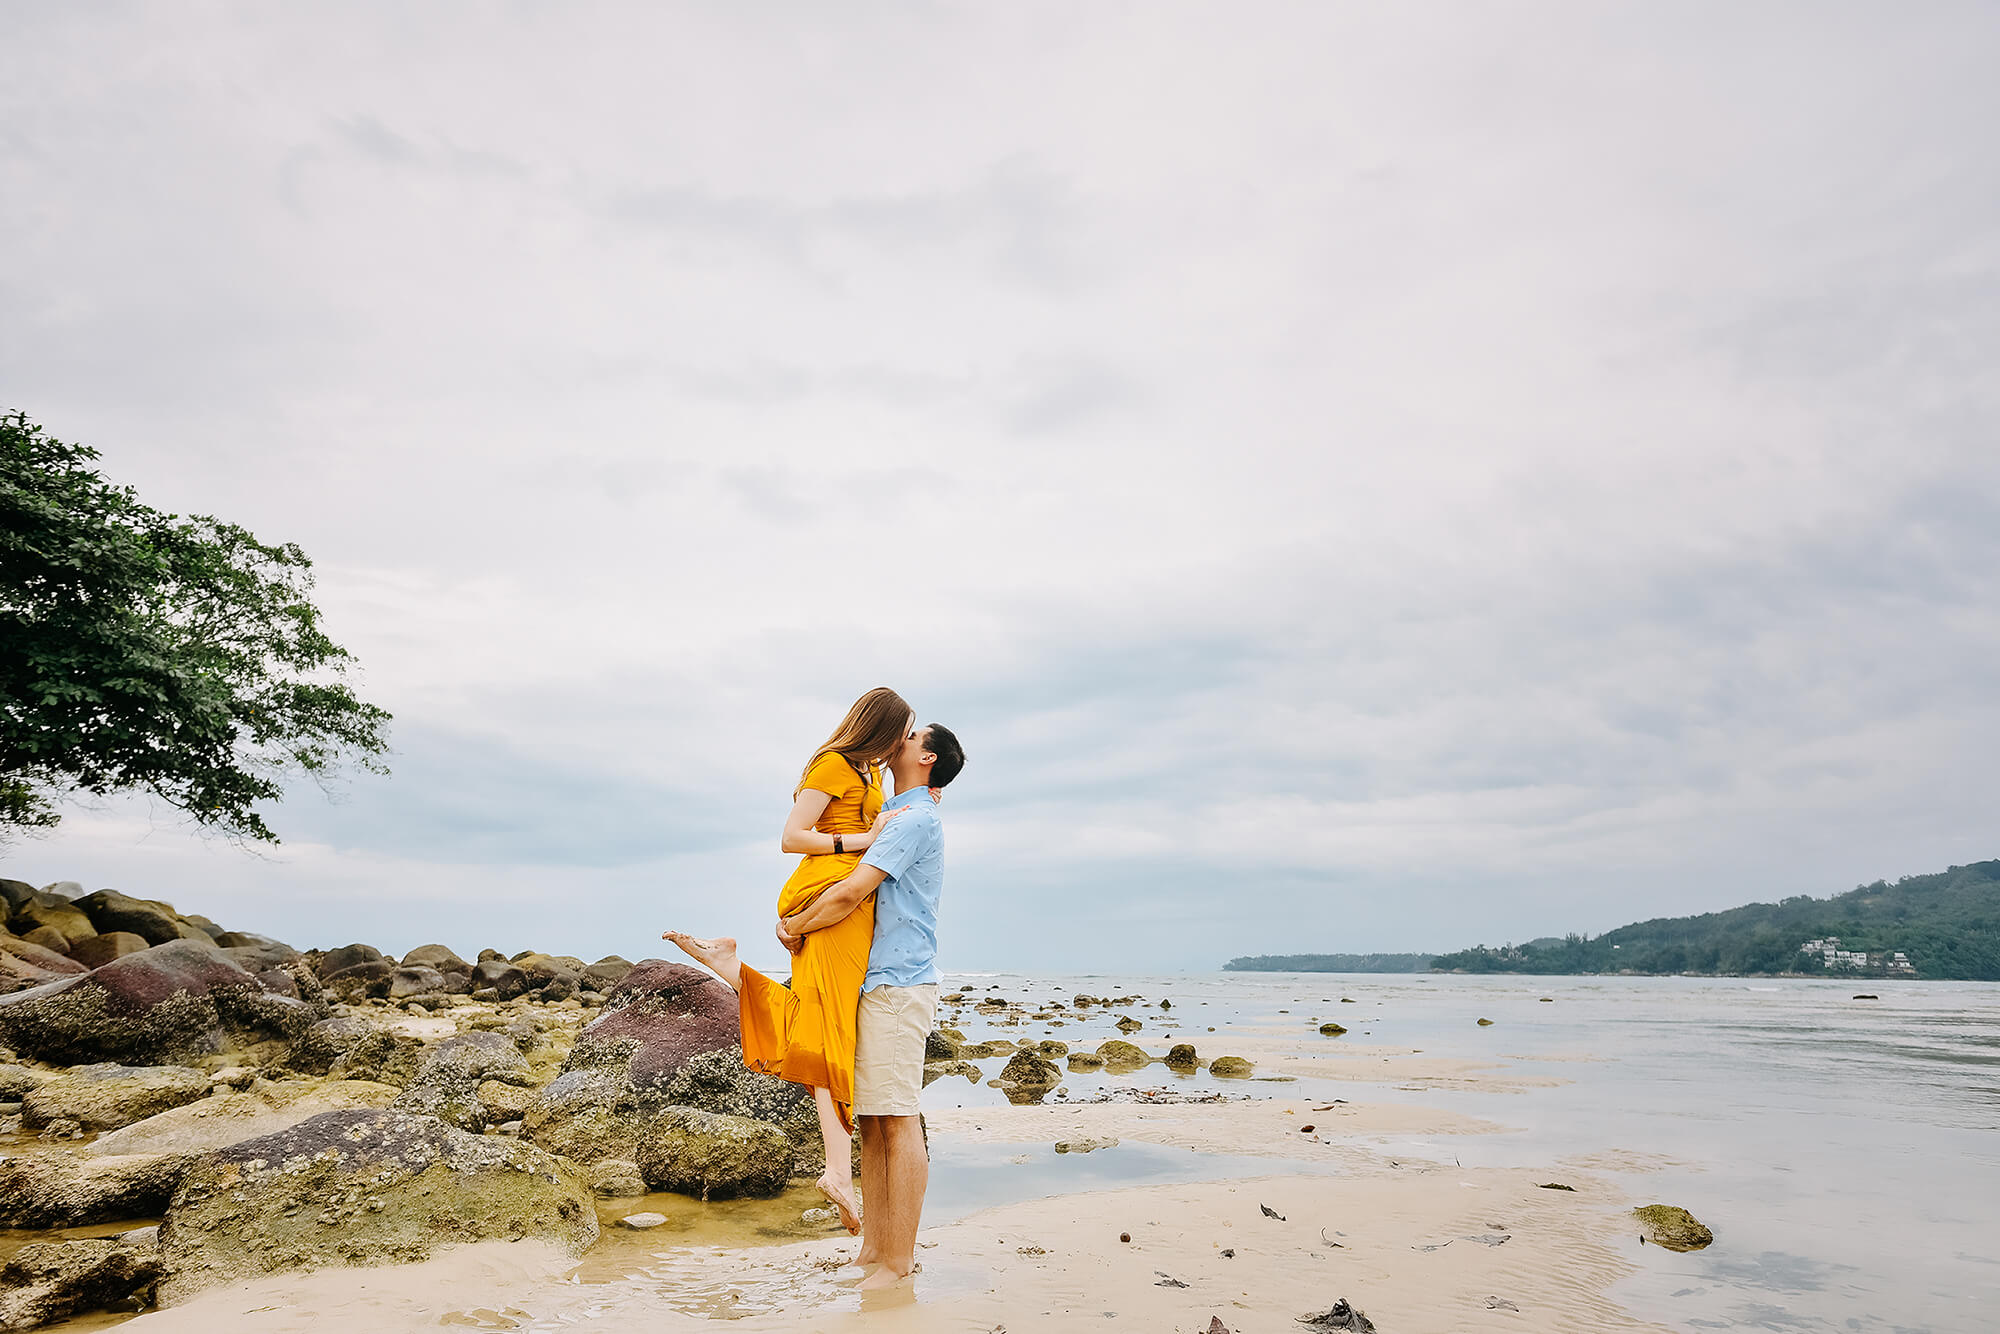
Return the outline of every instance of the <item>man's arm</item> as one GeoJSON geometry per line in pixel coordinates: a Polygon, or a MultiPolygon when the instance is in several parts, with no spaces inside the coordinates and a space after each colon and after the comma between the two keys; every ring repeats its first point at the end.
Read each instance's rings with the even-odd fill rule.
{"type": "Polygon", "coordinates": [[[845,919],[887,878],[887,873],[879,867],[861,864],[845,878],[823,892],[805,909],[781,920],[780,924],[790,935],[803,936],[809,932],[831,926],[845,919]]]}

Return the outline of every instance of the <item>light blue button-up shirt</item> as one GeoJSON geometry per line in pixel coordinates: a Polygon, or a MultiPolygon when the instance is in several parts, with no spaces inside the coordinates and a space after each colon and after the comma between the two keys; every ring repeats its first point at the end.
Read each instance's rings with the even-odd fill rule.
{"type": "Polygon", "coordinates": [[[882,870],[888,876],[877,889],[874,932],[868,966],[862,988],[864,992],[883,986],[909,987],[941,982],[936,963],[937,914],[942,888],[942,822],[925,786],[897,794],[884,808],[908,807],[905,813],[888,822],[861,861],[882,870]]]}

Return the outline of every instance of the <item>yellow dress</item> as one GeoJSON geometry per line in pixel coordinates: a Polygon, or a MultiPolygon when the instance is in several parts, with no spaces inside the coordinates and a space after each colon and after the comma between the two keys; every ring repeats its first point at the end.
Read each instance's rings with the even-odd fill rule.
{"type": "MultiPolygon", "coordinates": [[[[875,903],[872,895],[839,924],[807,934],[801,951],[794,957],[790,988],[777,983],[745,964],[741,969],[740,1016],[745,1065],[803,1085],[829,1088],[842,1124],[851,1131],[857,1007],[872,942],[875,903]]],[[[833,797],[814,827],[825,834],[852,835],[868,831],[884,802],[886,793],[874,776],[865,781],[838,753],[828,752],[814,761],[801,787],[826,792],[833,797]]],[[[777,912],[783,917],[802,911],[824,890],[844,879],[860,863],[860,852],[806,854],[780,893],[777,912]]]]}

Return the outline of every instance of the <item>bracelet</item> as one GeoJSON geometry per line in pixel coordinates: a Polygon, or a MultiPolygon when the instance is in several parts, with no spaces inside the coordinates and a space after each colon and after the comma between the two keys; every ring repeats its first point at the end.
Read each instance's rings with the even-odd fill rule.
{"type": "Polygon", "coordinates": [[[845,850],[843,845],[842,836],[839,834],[833,834],[833,850],[836,855],[843,855],[845,850]]]}

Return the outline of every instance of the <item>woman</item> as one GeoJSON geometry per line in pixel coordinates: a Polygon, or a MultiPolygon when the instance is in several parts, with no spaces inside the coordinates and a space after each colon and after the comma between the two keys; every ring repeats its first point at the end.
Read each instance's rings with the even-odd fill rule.
{"type": "MultiPolygon", "coordinates": [[[[712,969],[738,993],[745,1065],[812,1087],[826,1150],[826,1170],[815,1184],[836,1208],[849,1232],[859,1232],[859,1213],[852,1191],[851,1144],[856,1012],[873,934],[874,904],[872,897],[835,926],[808,934],[795,956],[789,989],[738,961],[734,938],[699,939],[671,930],[662,935],[712,969]]],[[[804,856],[779,895],[779,916],[800,912],[824,890],[848,876],[881,829],[886,794],[880,772],[915,725],[915,714],[897,693],[883,686],[865,693],[807,764],[783,831],[782,850],[804,856]]]]}

